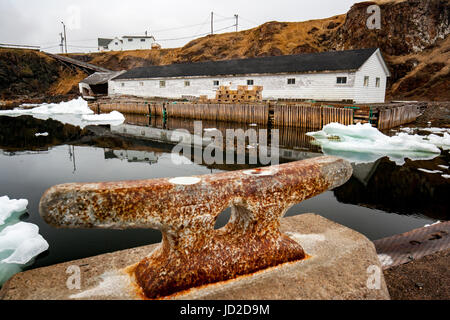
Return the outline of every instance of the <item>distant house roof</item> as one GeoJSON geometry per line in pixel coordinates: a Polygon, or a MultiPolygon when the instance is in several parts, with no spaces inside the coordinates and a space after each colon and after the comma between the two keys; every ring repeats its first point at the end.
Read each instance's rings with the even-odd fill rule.
{"type": "Polygon", "coordinates": [[[126,71],[120,71],[116,72],[98,72],[94,73],[88,77],[81,81],[81,83],[84,83],[90,85],[96,85],[105,84],[110,80],[119,75],[125,72],[126,71]]]}
{"type": "Polygon", "coordinates": [[[128,38],[126,39],[131,38],[137,38],[141,39],[145,38],[154,39],[154,37],[152,36],[124,36],[121,38],[128,38]]]}
{"type": "Polygon", "coordinates": [[[115,78],[116,79],[133,79],[154,78],[177,77],[202,76],[219,76],[232,75],[255,74],[296,73],[303,73],[333,71],[357,71],[378,49],[372,48],[370,49],[365,49],[342,51],[337,51],[318,53],[255,58],[183,64],[173,64],[169,65],[144,67],[133,69],[115,78]]]}
{"type": "Polygon", "coordinates": [[[107,47],[113,40],[114,39],[98,38],[98,46],[101,47],[107,47]]]}

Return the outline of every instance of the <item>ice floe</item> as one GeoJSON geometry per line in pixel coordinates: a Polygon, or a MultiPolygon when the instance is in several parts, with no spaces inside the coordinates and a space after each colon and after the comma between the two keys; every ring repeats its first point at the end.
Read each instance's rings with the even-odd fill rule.
{"type": "Polygon", "coordinates": [[[441,223],[441,221],[437,221],[434,223],[430,224],[426,224],[424,227],[426,228],[431,227],[437,225],[441,223]]]}
{"type": "Polygon", "coordinates": [[[5,196],[0,198],[0,286],[16,273],[21,272],[23,268],[33,263],[34,258],[49,248],[47,241],[40,235],[38,226],[30,223],[20,222],[19,218],[26,210],[28,204],[28,200],[12,200],[5,196]]]}
{"type": "Polygon", "coordinates": [[[2,196],[4,197],[0,197],[0,228],[4,225],[8,219],[12,218],[14,214],[19,215],[23,214],[25,212],[28,205],[28,201],[24,199],[18,200],[11,200],[6,196],[2,196]]]}
{"type": "Polygon", "coordinates": [[[118,125],[122,124],[125,120],[125,118],[122,113],[115,111],[110,112],[112,113],[106,114],[101,114],[95,115],[97,114],[84,115],[82,116],[82,120],[88,122],[99,124],[109,124],[118,125]]]}
{"type": "Polygon", "coordinates": [[[28,105],[23,105],[19,108],[12,110],[0,110],[0,116],[5,116],[16,117],[26,115],[32,116],[35,118],[43,120],[52,119],[56,120],[65,124],[70,124],[83,128],[89,125],[95,125],[106,124],[119,125],[123,123],[125,119],[123,115],[116,111],[109,114],[95,115],[93,111],[89,108],[87,101],[86,101],[80,97],[80,98],[66,102],[46,104],[46,103],[36,106],[32,108],[28,105]]]}
{"type": "Polygon", "coordinates": [[[433,174],[441,174],[444,172],[437,170],[429,170],[421,168],[418,169],[418,170],[426,173],[433,174]]]}
{"type": "Polygon", "coordinates": [[[321,145],[323,152],[327,155],[339,156],[355,163],[366,163],[373,162],[385,156],[399,165],[404,165],[406,157],[413,160],[429,160],[433,159],[441,154],[439,147],[450,146],[450,136],[444,134],[444,138],[432,135],[428,136],[410,135],[404,132],[400,132],[391,137],[383,134],[378,129],[374,128],[370,124],[344,125],[336,123],[332,123],[325,126],[322,131],[308,133],[307,135],[315,138],[315,143],[321,145]]]}

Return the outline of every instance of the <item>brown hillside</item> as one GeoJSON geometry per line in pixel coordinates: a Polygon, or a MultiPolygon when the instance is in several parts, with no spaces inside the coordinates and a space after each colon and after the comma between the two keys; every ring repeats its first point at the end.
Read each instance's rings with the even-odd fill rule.
{"type": "Polygon", "coordinates": [[[380,47],[392,72],[388,90],[388,98],[399,99],[442,100],[450,100],[450,71],[449,67],[450,55],[450,44],[448,38],[450,30],[450,0],[381,0],[374,2],[364,2],[355,4],[348,13],[326,19],[297,22],[268,22],[256,28],[244,31],[208,36],[194,40],[181,48],[172,49],[98,53],[73,56],[85,61],[115,70],[129,69],[142,66],[203,61],[316,52],[375,47],[380,47]],[[381,7],[382,30],[370,30],[365,26],[368,18],[367,7],[376,3],[381,7]]]}
{"type": "Polygon", "coordinates": [[[88,75],[80,71],[76,72],[45,54],[41,52],[30,50],[0,48],[0,99],[5,100],[20,100],[32,98],[38,99],[47,96],[56,96],[74,94],[78,93],[78,83],[88,75]]]}

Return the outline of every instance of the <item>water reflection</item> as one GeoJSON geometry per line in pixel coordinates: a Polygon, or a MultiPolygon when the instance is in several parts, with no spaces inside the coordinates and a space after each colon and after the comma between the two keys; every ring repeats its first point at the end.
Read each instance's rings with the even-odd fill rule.
{"type": "MultiPolygon", "coordinates": [[[[29,117],[8,118],[0,116],[0,195],[7,195],[13,198],[25,198],[29,200],[29,222],[39,225],[41,233],[50,244],[50,251],[36,261],[35,267],[39,267],[161,241],[158,231],[142,230],[113,231],[109,230],[55,230],[44,223],[37,212],[40,198],[47,188],[61,183],[133,180],[199,175],[225,171],[251,168],[259,165],[215,165],[197,164],[194,157],[180,165],[175,165],[170,158],[174,143],[170,138],[174,130],[183,129],[194,134],[194,122],[190,120],[151,118],[146,116],[126,115],[126,124],[116,127],[89,127],[82,129],[50,120],[43,121],[29,117]],[[35,136],[46,131],[48,136],[35,136]]],[[[294,206],[287,214],[292,215],[313,212],[361,232],[373,240],[414,229],[439,219],[448,220],[449,214],[445,199],[450,193],[448,180],[439,175],[429,174],[418,169],[422,168],[433,170],[442,166],[448,166],[450,159],[448,152],[444,152],[441,156],[431,161],[407,161],[404,166],[399,166],[385,158],[369,164],[354,165],[354,175],[346,185],[294,206]]],[[[312,138],[306,136],[304,130],[283,128],[280,131],[280,162],[287,162],[322,156],[320,148],[311,144],[312,138]]],[[[203,121],[203,128],[214,128],[224,133],[229,129],[268,129],[263,127],[203,121]]],[[[229,217],[228,212],[218,223],[223,225],[229,217]]]]}

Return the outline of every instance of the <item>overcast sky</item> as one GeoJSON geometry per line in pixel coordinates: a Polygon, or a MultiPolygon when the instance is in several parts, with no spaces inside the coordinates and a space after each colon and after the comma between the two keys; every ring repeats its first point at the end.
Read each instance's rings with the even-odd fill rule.
{"type": "Polygon", "coordinates": [[[268,21],[302,21],[329,17],[347,12],[356,0],[233,0],[158,0],[42,0],[38,1],[22,0],[0,0],[0,43],[38,45],[50,52],[58,52],[63,20],[67,26],[67,37],[70,52],[85,52],[96,51],[98,37],[112,38],[116,36],[131,35],[142,35],[146,30],[165,48],[182,46],[202,34],[210,32],[210,12],[215,12],[215,30],[231,27],[220,32],[230,32],[235,30],[234,14],[240,15],[240,30],[254,27],[268,21]]]}

